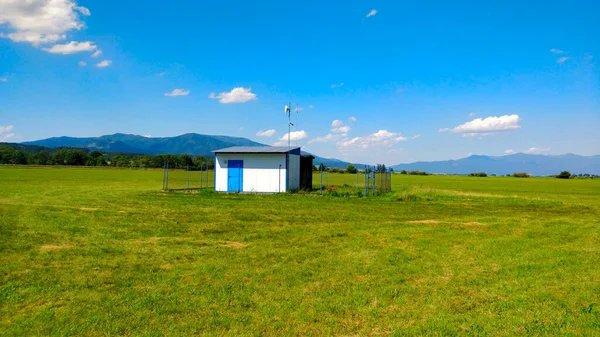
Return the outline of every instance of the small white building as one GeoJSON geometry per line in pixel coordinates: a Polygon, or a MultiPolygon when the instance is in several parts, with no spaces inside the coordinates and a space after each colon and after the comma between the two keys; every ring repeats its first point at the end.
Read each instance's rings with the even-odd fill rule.
{"type": "Polygon", "coordinates": [[[214,151],[215,157],[215,191],[226,192],[273,193],[292,191],[298,190],[300,185],[300,148],[276,147],[267,146],[261,147],[252,147],[241,146],[222,149],[214,151]]]}

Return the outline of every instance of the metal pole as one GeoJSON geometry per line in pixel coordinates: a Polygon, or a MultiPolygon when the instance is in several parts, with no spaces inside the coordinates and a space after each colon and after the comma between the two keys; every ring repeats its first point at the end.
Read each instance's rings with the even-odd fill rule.
{"type": "Polygon", "coordinates": [[[328,174],[329,168],[326,168],[325,172],[326,170],[326,187],[328,187],[328,174]]]}
{"type": "Polygon", "coordinates": [[[200,174],[199,172],[200,176],[200,190],[202,187],[202,180],[203,164],[200,164],[200,174]]]}
{"type": "Polygon", "coordinates": [[[281,192],[281,165],[279,165],[278,178],[279,176],[278,191],[279,192],[281,192]]]}
{"type": "Polygon", "coordinates": [[[322,190],[323,185],[322,182],[323,178],[322,180],[322,165],[319,166],[320,178],[320,193],[322,194],[323,191],[322,190]]]}
{"type": "Polygon", "coordinates": [[[167,161],[166,166],[166,183],[165,187],[167,188],[165,188],[168,192],[168,173],[169,165],[167,161]]]}
{"type": "Polygon", "coordinates": [[[358,169],[356,169],[356,187],[357,191],[359,189],[358,182],[358,178],[359,174],[358,173],[358,169]]]}
{"type": "Polygon", "coordinates": [[[364,177],[364,181],[365,195],[366,197],[368,194],[368,190],[367,173],[367,167],[365,164],[364,170],[364,174],[363,172],[364,177]]]}
{"type": "Polygon", "coordinates": [[[206,164],[206,188],[208,188],[209,178],[209,167],[207,162],[206,164]]]}
{"type": "Polygon", "coordinates": [[[375,167],[374,165],[372,172],[373,176],[372,183],[372,193],[374,196],[375,192],[375,167]]]}
{"type": "Polygon", "coordinates": [[[166,165],[166,161],[163,165],[163,180],[162,189],[164,192],[165,188],[165,177],[166,171],[165,173],[166,165]]]}
{"type": "Polygon", "coordinates": [[[186,165],[186,190],[189,190],[189,165],[190,164],[186,165]]]}

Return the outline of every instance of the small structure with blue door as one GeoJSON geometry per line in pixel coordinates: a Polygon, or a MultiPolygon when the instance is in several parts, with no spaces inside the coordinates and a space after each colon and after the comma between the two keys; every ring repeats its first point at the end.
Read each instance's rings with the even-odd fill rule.
{"type": "Polygon", "coordinates": [[[267,146],[251,147],[240,146],[222,149],[214,151],[215,157],[215,190],[222,192],[272,193],[284,192],[297,190],[300,185],[300,148],[276,147],[267,146]]]}

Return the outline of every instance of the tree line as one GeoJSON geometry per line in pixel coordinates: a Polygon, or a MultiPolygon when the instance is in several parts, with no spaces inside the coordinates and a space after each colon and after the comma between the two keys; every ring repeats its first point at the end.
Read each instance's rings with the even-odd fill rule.
{"type": "Polygon", "coordinates": [[[90,151],[82,149],[73,149],[69,148],[57,149],[45,149],[37,151],[28,151],[25,149],[18,149],[4,145],[0,145],[0,164],[29,165],[54,165],[77,166],[104,166],[138,168],[163,168],[167,162],[170,168],[181,169],[189,168],[193,170],[206,169],[207,165],[210,170],[214,167],[214,159],[210,156],[172,155],[168,154],[158,155],[126,154],[120,153],[105,153],[97,151],[90,151]]]}

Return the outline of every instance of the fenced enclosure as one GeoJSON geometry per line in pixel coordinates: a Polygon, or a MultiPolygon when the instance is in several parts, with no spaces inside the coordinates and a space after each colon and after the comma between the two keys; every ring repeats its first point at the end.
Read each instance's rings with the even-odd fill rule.
{"type": "Polygon", "coordinates": [[[322,165],[317,172],[313,172],[313,190],[321,194],[333,192],[338,193],[347,193],[356,194],[362,196],[377,195],[386,193],[392,191],[392,180],[393,172],[385,167],[379,166],[365,166],[362,170],[358,170],[354,173],[338,170],[334,173],[328,168],[323,169],[322,165]]]}
{"type": "Polygon", "coordinates": [[[201,166],[200,168],[195,168],[188,166],[184,169],[176,169],[170,168],[167,162],[163,169],[163,181],[162,190],[167,191],[190,191],[204,189],[214,189],[214,170],[206,164],[201,166]]]}

